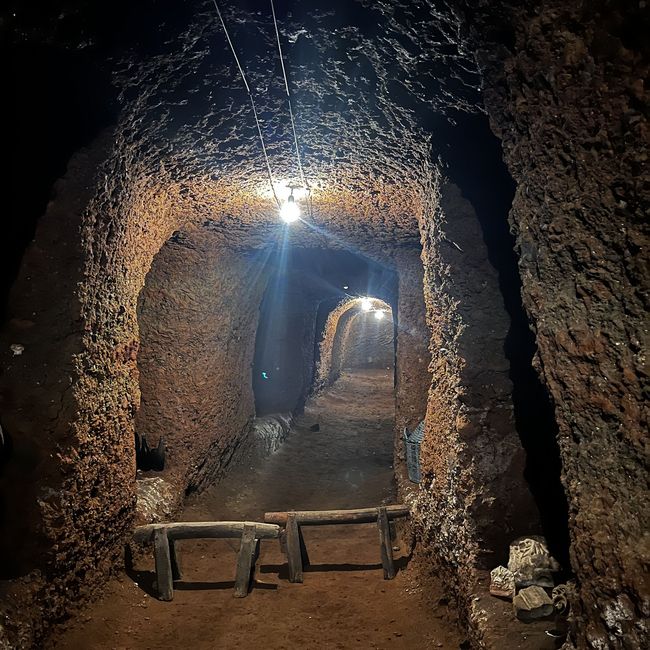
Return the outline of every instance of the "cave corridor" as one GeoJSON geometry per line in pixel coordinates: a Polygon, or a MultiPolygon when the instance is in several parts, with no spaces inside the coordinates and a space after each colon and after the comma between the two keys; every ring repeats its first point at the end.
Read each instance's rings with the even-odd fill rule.
{"type": "Polygon", "coordinates": [[[0,9],[8,168],[0,246],[0,648],[323,648],[640,650],[648,647],[650,603],[647,444],[648,230],[649,6],[641,0],[310,0],[152,0],[9,2],[0,9]],[[209,526],[229,534],[212,540],[209,526]]]}

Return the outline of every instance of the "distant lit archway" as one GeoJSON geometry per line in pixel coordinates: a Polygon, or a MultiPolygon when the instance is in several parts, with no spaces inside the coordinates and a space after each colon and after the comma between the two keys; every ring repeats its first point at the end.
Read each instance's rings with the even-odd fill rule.
{"type": "Polygon", "coordinates": [[[361,296],[343,301],[331,312],[326,322],[320,341],[320,353],[313,390],[317,391],[335,382],[344,368],[394,368],[394,324],[392,308],[388,303],[378,298],[361,296]]]}

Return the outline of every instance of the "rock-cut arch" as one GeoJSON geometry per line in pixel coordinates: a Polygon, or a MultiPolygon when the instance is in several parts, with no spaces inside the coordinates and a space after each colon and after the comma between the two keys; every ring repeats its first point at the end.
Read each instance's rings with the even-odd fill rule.
{"type": "Polygon", "coordinates": [[[357,297],[346,299],[338,304],[329,315],[324,326],[319,348],[320,353],[313,390],[318,391],[336,381],[347,362],[358,366],[376,364],[380,359],[383,366],[394,364],[394,337],[393,312],[390,304],[378,298],[368,298],[357,297]],[[381,358],[373,358],[368,352],[373,346],[382,351],[381,358]],[[385,349],[388,345],[392,346],[392,354],[388,354],[385,349]],[[376,313],[381,313],[383,317],[380,321],[374,317],[376,313]]]}

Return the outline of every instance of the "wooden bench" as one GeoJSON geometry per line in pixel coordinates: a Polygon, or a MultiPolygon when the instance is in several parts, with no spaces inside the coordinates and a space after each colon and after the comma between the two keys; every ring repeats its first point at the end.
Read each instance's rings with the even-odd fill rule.
{"type": "Polygon", "coordinates": [[[409,516],[409,509],[401,504],[371,508],[349,510],[266,512],[264,519],[266,523],[279,525],[284,527],[283,539],[289,568],[289,580],[293,583],[303,583],[303,567],[310,564],[301,528],[303,526],[331,525],[336,524],[356,524],[377,522],[379,533],[382,566],[384,571],[384,579],[393,579],[396,574],[392,552],[392,542],[390,530],[390,520],[409,516]]]}
{"type": "Polygon", "coordinates": [[[173,597],[173,581],[182,579],[175,541],[184,539],[242,538],[238,555],[234,593],[235,597],[245,597],[248,593],[258,554],[260,540],[278,538],[282,529],[277,525],[257,522],[228,521],[226,522],[187,522],[152,524],[136,528],[133,537],[134,541],[140,543],[153,542],[158,596],[160,600],[171,601],[173,597]]]}

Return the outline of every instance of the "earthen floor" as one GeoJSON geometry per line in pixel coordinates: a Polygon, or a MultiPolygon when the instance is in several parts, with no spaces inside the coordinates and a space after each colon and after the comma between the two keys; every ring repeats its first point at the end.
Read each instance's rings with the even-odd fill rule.
{"type": "MultiPolygon", "coordinates": [[[[263,542],[252,591],[246,599],[233,598],[233,582],[239,540],[184,541],[180,545],[183,580],[176,583],[173,602],[159,602],[155,597],[152,558],[137,562],[133,572],[119,574],[108,586],[105,598],[87,607],[53,643],[57,649],[258,648],[424,649],[433,648],[458,649],[464,641],[443,589],[430,577],[422,587],[416,562],[407,562],[408,549],[397,540],[395,556],[401,569],[393,581],[383,581],[377,530],[373,524],[304,529],[312,566],[306,568],[303,585],[288,583],[286,562],[276,541],[263,542]]],[[[392,371],[372,370],[343,375],[333,386],[309,402],[282,447],[271,458],[242,460],[221,483],[187,502],[183,520],[262,520],[265,510],[320,509],[364,507],[396,502],[392,463],[394,413],[392,371]],[[320,431],[310,431],[310,426],[319,420],[320,431]]]]}

